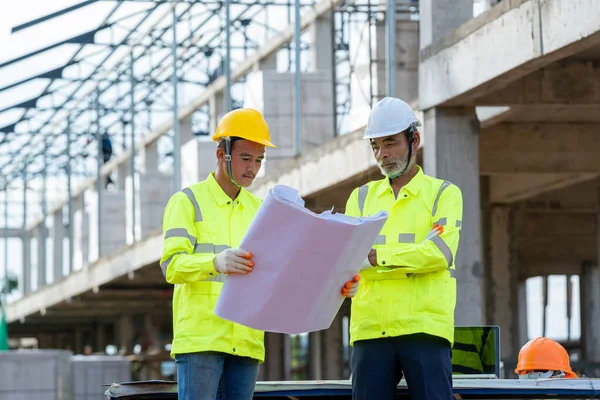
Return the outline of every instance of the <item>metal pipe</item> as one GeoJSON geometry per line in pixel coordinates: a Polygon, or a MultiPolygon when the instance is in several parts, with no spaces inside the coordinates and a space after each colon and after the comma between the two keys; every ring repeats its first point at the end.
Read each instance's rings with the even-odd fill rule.
{"type": "Polygon", "coordinates": [[[294,32],[295,60],[295,97],[294,140],[294,155],[297,156],[301,153],[301,82],[300,43],[300,37],[301,33],[300,26],[300,0],[295,0],[295,9],[294,32]]]}
{"type": "Polygon", "coordinates": [[[567,295],[566,302],[566,306],[567,328],[567,342],[570,342],[571,338],[571,331],[572,309],[572,295],[573,291],[572,278],[573,275],[566,275],[566,291],[567,295]]]}
{"type": "Polygon", "coordinates": [[[68,273],[69,274],[73,271],[74,249],[74,222],[73,218],[74,214],[72,192],[72,163],[73,159],[71,153],[71,147],[72,143],[71,138],[71,122],[69,117],[67,120],[67,159],[66,171],[67,175],[67,182],[68,222],[67,233],[69,244],[69,251],[68,258],[69,262],[68,273]]]}
{"type": "Polygon", "coordinates": [[[130,163],[132,203],[132,237],[134,243],[136,240],[136,197],[135,192],[136,188],[135,181],[135,129],[134,125],[135,109],[135,94],[134,57],[133,58],[133,51],[130,55],[130,75],[131,87],[130,91],[131,113],[131,119],[130,123],[131,127],[131,152],[130,163]]]}
{"type": "Polygon", "coordinates": [[[47,265],[47,227],[46,223],[47,215],[47,180],[48,158],[48,143],[46,138],[44,138],[44,146],[43,161],[44,167],[42,171],[42,189],[41,198],[42,220],[40,226],[40,239],[38,243],[38,263],[39,261],[38,270],[38,289],[46,283],[47,265]]]}
{"type": "Polygon", "coordinates": [[[8,217],[8,186],[5,187],[4,212],[4,281],[3,292],[5,296],[5,299],[8,294],[9,290],[8,285],[8,248],[9,250],[8,241],[9,234],[8,217]]]}
{"type": "Polygon", "coordinates": [[[173,67],[172,82],[174,94],[173,97],[173,160],[173,192],[181,191],[181,177],[180,154],[181,147],[180,142],[179,122],[178,111],[178,88],[177,65],[177,34],[176,30],[177,24],[177,20],[176,7],[177,1],[175,1],[172,11],[172,49],[173,67]]]}
{"type": "Polygon", "coordinates": [[[372,36],[372,21],[371,0],[368,0],[367,7],[368,34],[369,63],[369,107],[372,107],[373,103],[373,62],[372,41],[373,43],[372,36]]]}
{"type": "Polygon", "coordinates": [[[231,21],[230,10],[231,6],[230,4],[230,0],[226,0],[225,5],[225,12],[226,16],[225,21],[225,50],[224,69],[226,81],[225,94],[225,113],[226,113],[232,110],[231,87],[231,72],[230,68],[231,60],[231,46],[230,39],[231,35],[230,28],[231,21]]]}
{"type": "Polygon", "coordinates": [[[103,163],[102,144],[102,137],[100,119],[100,92],[98,88],[96,91],[95,103],[96,113],[96,125],[97,147],[98,148],[97,155],[97,179],[96,183],[97,195],[97,236],[98,258],[102,257],[102,240],[101,240],[103,231],[102,226],[102,203],[103,181],[101,171],[103,163]]]}
{"type": "Polygon", "coordinates": [[[29,293],[31,286],[31,256],[30,239],[27,230],[27,167],[28,163],[26,158],[23,168],[23,210],[22,233],[22,252],[23,266],[22,270],[23,278],[23,295],[27,295],[29,293]]]}
{"type": "Polygon", "coordinates": [[[395,52],[396,42],[395,20],[396,14],[395,0],[386,0],[386,66],[387,88],[387,96],[395,96],[396,70],[395,52]]]}
{"type": "Polygon", "coordinates": [[[546,336],[547,321],[547,317],[548,295],[548,291],[549,287],[548,283],[548,276],[544,276],[543,279],[543,288],[542,293],[543,293],[542,322],[542,336],[546,336]]]}

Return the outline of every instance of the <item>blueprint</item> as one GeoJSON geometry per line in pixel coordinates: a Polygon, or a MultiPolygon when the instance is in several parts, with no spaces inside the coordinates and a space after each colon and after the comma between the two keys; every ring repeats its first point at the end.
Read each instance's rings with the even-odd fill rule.
{"type": "Polygon", "coordinates": [[[344,284],[357,274],[388,217],[387,212],[383,211],[373,216],[356,218],[329,211],[317,214],[304,207],[304,202],[296,189],[282,185],[277,185],[269,191],[239,247],[253,254],[254,270],[248,274],[230,274],[225,281],[214,312],[220,317],[252,328],[272,332],[294,334],[328,329],[345,299],[340,292],[344,284]]]}

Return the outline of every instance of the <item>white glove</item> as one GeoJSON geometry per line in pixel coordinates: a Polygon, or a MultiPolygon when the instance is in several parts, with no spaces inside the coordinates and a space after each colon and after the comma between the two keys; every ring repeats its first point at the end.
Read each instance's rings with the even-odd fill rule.
{"type": "Polygon", "coordinates": [[[241,274],[245,274],[251,271],[254,265],[253,261],[251,260],[252,254],[241,249],[231,249],[231,248],[223,251],[216,256],[213,262],[216,271],[220,273],[227,274],[236,273],[241,274]]]}

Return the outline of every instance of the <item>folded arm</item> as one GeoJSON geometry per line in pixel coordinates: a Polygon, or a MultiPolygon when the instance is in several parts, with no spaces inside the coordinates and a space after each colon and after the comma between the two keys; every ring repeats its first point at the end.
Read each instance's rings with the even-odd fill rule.
{"type": "MultiPolygon", "coordinates": [[[[214,266],[215,253],[194,252],[197,241],[195,225],[195,210],[193,205],[184,193],[180,192],[172,196],[165,209],[163,220],[163,227],[164,243],[162,256],[160,262],[161,269],[167,281],[172,284],[180,284],[200,281],[218,274],[214,266]]],[[[199,251],[204,250],[199,247],[199,251]]]]}
{"type": "Polygon", "coordinates": [[[409,273],[427,273],[441,271],[453,267],[460,236],[460,232],[462,224],[463,205],[461,191],[457,186],[451,185],[442,192],[438,202],[435,220],[443,223],[443,233],[420,243],[400,243],[392,247],[376,249],[376,261],[378,266],[401,269],[409,273]]]}

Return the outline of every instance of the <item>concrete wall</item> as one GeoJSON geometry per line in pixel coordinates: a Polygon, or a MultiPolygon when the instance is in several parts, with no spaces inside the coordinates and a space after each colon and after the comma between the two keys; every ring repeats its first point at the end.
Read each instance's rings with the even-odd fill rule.
{"type": "Polygon", "coordinates": [[[18,351],[0,352],[0,399],[5,400],[74,400],[72,387],[70,358],[72,352],[59,350],[22,350],[18,351]]]}
{"type": "Polygon", "coordinates": [[[131,363],[127,358],[119,356],[95,356],[97,355],[88,356],[78,355],[71,358],[72,374],[72,391],[76,400],[99,400],[103,398],[106,389],[103,385],[119,382],[128,382],[132,380],[131,363]]]}

